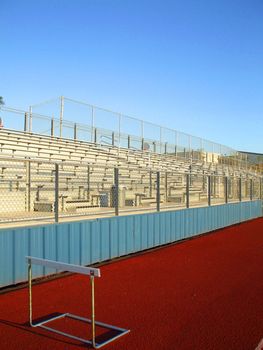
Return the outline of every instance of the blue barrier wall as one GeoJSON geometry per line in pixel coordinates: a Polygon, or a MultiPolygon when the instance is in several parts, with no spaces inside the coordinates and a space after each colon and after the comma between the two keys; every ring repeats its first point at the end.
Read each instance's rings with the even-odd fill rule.
{"type": "MultiPolygon", "coordinates": [[[[245,202],[163,212],[142,214],[65,223],[0,230],[0,287],[7,286],[27,280],[27,269],[24,256],[28,255],[75,264],[86,265],[107,260],[147,249],[164,244],[180,240],[227,226],[254,218],[262,216],[261,200],[245,202]]],[[[55,272],[39,266],[33,266],[33,276],[44,276],[55,272]]]]}

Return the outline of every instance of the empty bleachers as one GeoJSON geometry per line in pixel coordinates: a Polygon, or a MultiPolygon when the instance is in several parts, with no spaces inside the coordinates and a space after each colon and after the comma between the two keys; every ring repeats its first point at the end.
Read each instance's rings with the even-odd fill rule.
{"type": "MultiPolygon", "coordinates": [[[[157,203],[157,192],[156,173],[160,171],[160,197],[159,201],[162,208],[167,208],[185,206],[187,201],[187,185],[189,192],[189,199],[192,205],[206,205],[208,198],[208,175],[212,176],[213,182],[211,191],[213,203],[220,203],[224,201],[225,193],[223,180],[227,175],[232,182],[227,195],[229,200],[239,200],[240,184],[233,179],[242,177],[241,189],[244,199],[249,199],[251,195],[249,187],[250,182],[256,175],[252,169],[244,168],[226,159],[222,160],[218,156],[214,162],[208,162],[207,157],[200,152],[197,158],[180,154],[164,153],[163,154],[135,149],[110,146],[75,140],[42,135],[5,129],[0,129],[0,191],[5,203],[0,209],[1,221],[31,217],[52,216],[54,212],[55,194],[55,163],[59,163],[59,210],[62,215],[112,214],[116,205],[114,170],[116,166],[119,170],[119,184],[118,207],[123,211],[140,209],[147,210],[155,210],[157,203]]],[[[259,182],[255,179],[254,195],[259,196],[259,182]]]]}

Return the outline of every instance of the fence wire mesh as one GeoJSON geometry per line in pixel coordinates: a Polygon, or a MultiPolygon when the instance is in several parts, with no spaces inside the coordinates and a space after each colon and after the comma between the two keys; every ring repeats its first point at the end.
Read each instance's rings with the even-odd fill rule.
{"type": "Polygon", "coordinates": [[[0,192],[2,205],[0,207],[0,220],[5,222],[12,221],[21,221],[31,219],[53,219],[54,213],[54,164],[28,161],[0,160],[1,177],[0,182],[0,192]]]}
{"type": "MultiPolygon", "coordinates": [[[[0,209],[0,223],[20,221],[39,220],[55,221],[68,217],[84,216],[89,217],[109,216],[130,213],[164,210],[171,210],[180,208],[222,204],[223,203],[262,199],[262,177],[223,176],[206,174],[203,169],[201,174],[198,169],[184,165],[177,170],[170,171],[156,170],[161,165],[166,168],[173,163],[165,157],[161,163],[159,158],[149,159],[149,152],[140,157],[141,153],[137,151],[129,151],[121,156],[118,155],[118,149],[102,149],[99,162],[87,163],[88,155],[81,162],[77,155],[77,148],[73,148],[67,156],[63,148],[56,154],[46,147],[50,161],[44,160],[35,161],[30,159],[0,158],[0,195],[3,204],[0,209]],[[57,157],[58,153],[62,157],[59,163],[52,162],[52,156],[57,157]],[[112,162],[113,150],[118,161],[112,162]],[[122,164],[128,164],[125,168],[122,164]],[[117,167],[118,162],[122,165],[117,167]]],[[[38,155],[42,154],[43,150],[39,148],[38,155]]],[[[98,157],[94,153],[93,160],[98,157]]]]}
{"type": "Polygon", "coordinates": [[[262,171],[262,166],[249,161],[247,155],[223,145],[219,144],[191,135],[147,122],[83,102],[76,101],[65,97],[57,98],[30,107],[29,111],[24,111],[11,108],[4,106],[0,108],[0,116],[4,123],[4,128],[52,136],[90,142],[103,145],[109,145],[117,147],[125,147],[136,150],[147,151],[163,155],[171,155],[175,156],[179,159],[212,163],[216,165],[223,164],[230,167],[239,168],[254,171],[262,171]],[[82,124],[85,119],[86,125],[82,124]]]}

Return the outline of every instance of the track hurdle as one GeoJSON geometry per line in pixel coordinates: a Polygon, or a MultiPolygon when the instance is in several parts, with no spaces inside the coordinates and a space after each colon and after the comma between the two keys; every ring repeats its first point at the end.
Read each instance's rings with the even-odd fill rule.
{"type": "Polygon", "coordinates": [[[93,348],[98,349],[110,343],[124,335],[130,332],[130,330],[125,329],[97,321],[95,321],[95,277],[101,277],[100,269],[71,264],[60,262],[28,256],[26,256],[26,260],[28,265],[28,273],[29,295],[29,320],[31,327],[40,327],[46,330],[71,338],[93,346],[93,348]],[[41,322],[33,323],[32,316],[33,312],[32,301],[32,265],[39,265],[63,271],[66,271],[90,276],[91,290],[91,319],[86,318],[75,315],[70,313],[66,313],[56,316],[51,317],[41,322]],[[89,323],[91,324],[92,334],[92,339],[88,340],[83,338],[80,338],[71,334],[63,332],[47,326],[45,324],[60,318],[65,318],[63,317],[67,317],[89,323]],[[114,336],[107,340],[100,343],[96,342],[96,325],[112,330],[116,330],[120,333],[114,336]]]}

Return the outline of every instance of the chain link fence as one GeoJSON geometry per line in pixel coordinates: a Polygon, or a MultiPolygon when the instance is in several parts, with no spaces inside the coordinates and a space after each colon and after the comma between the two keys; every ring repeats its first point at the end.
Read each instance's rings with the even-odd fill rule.
{"type": "Polygon", "coordinates": [[[177,209],[251,200],[262,199],[262,178],[247,176],[224,176],[201,174],[191,172],[169,171],[157,171],[144,167],[133,165],[129,167],[93,164],[64,161],[58,163],[43,161],[36,161],[28,159],[0,158],[0,193],[2,204],[0,208],[0,223],[39,220],[50,222],[56,222],[67,218],[111,216],[130,213],[134,214],[151,211],[173,210],[177,209]]]}
{"type": "Polygon", "coordinates": [[[260,171],[260,167],[248,161],[247,155],[223,145],[219,144],[175,130],[163,127],[115,112],[110,111],[102,108],[63,97],[63,98],[50,100],[32,107],[27,112],[3,106],[0,109],[0,116],[4,123],[4,128],[49,136],[88,142],[103,146],[110,146],[162,155],[176,157],[177,160],[190,160],[194,162],[199,162],[212,163],[218,166],[221,165],[253,171],[260,171]],[[85,119],[85,125],[80,121],[85,119]],[[72,118],[78,122],[71,122],[72,118]]]}

